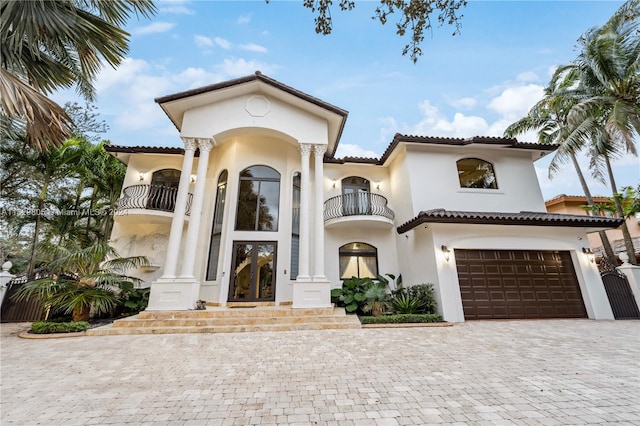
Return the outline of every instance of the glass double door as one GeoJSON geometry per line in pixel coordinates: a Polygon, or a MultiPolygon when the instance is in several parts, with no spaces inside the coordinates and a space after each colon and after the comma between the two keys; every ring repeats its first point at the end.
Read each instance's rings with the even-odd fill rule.
{"type": "Polygon", "coordinates": [[[232,272],[230,283],[228,301],[240,301],[255,302],[275,300],[275,285],[277,242],[261,241],[237,241],[233,243],[232,272]]]}

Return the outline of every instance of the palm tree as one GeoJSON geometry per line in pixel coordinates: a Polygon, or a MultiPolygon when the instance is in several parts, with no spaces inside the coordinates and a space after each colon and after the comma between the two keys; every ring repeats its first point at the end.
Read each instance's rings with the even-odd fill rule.
{"type": "Polygon", "coordinates": [[[131,14],[149,17],[157,11],[152,0],[95,0],[3,1],[0,5],[0,48],[2,52],[0,75],[0,116],[2,137],[11,137],[25,129],[27,143],[40,151],[60,145],[64,140],[72,136],[73,122],[65,110],[45,96],[56,90],[75,86],[80,94],[90,101],[94,98],[95,92],[93,81],[105,62],[115,68],[122,62],[128,49],[129,34],[122,29],[131,14]]]}
{"type": "Polygon", "coordinates": [[[50,187],[57,179],[66,178],[75,173],[72,169],[74,165],[80,158],[80,152],[77,148],[77,140],[71,139],[63,143],[60,147],[43,151],[36,151],[28,147],[20,148],[16,146],[1,146],[1,152],[5,157],[4,166],[9,168],[18,165],[28,168],[32,173],[33,178],[38,179],[40,183],[39,191],[34,218],[34,227],[29,265],[27,273],[29,277],[33,276],[35,265],[35,253],[38,242],[44,209],[50,187]]]}
{"type": "MultiPolygon", "coordinates": [[[[640,0],[629,0],[623,4],[604,26],[591,29],[580,38],[579,42],[582,47],[580,55],[568,68],[575,77],[575,86],[569,88],[564,95],[576,101],[567,118],[574,129],[560,149],[571,149],[588,144],[591,158],[591,168],[595,177],[603,177],[605,169],[612,191],[618,217],[624,217],[624,211],[617,195],[617,191],[611,160],[625,153],[637,155],[636,140],[640,132],[640,21],[640,0]]],[[[627,226],[624,222],[621,227],[624,238],[626,251],[632,263],[637,263],[632,240],[627,226]]]]}
{"type": "MultiPolygon", "coordinates": [[[[568,119],[569,113],[577,101],[569,97],[560,95],[573,85],[577,74],[568,72],[567,67],[560,67],[554,73],[549,84],[544,91],[544,97],[530,109],[527,116],[512,124],[504,131],[505,137],[514,137],[529,131],[537,131],[539,143],[556,145],[560,147],[555,153],[550,163],[548,172],[550,179],[568,160],[572,163],[577,175],[586,198],[588,206],[593,207],[594,203],[592,195],[576,156],[583,146],[574,144],[565,147],[567,139],[572,132],[568,119]]],[[[599,235],[603,245],[605,255],[609,264],[615,264],[615,256],[611,244],[605,231],[599,231],[599,235]]]]}
{"type": "Polygon", "coordinates": [[[39,298],[49,310],[73,315],[73,321],[88,321],[92,308],[96,314],[109,313],[118,303],[118,291],[123,284],[140,281],[136,278],[130,277],[123,274],[130,268],[135,268],[148,263],[147,259],[142,256],[122,258],[104,241],[98,240],[86,247],[73,240],[68,240],[66,245],[60,246],[46,242],[39,246],[40,254],[46,258],[46,267],[48,278],[33,281],[26,284],[16,293],[16,300],[24,300],[32,298],[39,298]]]}

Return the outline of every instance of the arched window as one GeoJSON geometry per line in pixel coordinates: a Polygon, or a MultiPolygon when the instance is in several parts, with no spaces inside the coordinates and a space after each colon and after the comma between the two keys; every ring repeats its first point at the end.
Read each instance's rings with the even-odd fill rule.
{"type": "Polygon", "coordinates": [[[221,235],[222,231],[226,192],[228,176],[228,173],[225,169],[220,175],[218,181],[211,236],[207,274],[206,278],[209,282],[217,279],[217,270],[221,240],[221,235]]]}
{"type": "Polygon", "coordinates": [[[466,158],[457,161],[457,169],[461,188],[473,188],[494,189],[498,188],[493,165],[486,161],[475,158],[466,158]]]}
{"type": "Polygon", "coordinates": [[[244,170],[240,174],[240,180],[236,218],[236,230],[253,231],[278,231],[280,174],[275,170],[266,166],[251,166],[244,170]]]}
{"type": "Polygon", "coordinates": [[[171,169],[164,169],[156,171],[152,175],[151,184],[149,188],[147,203],[147,208],[153,210],[174,211],[178,188],[181,174],[181,170],[171,169]]]}
{"type": "Polygon", "coordinates": [[[301,174],[297,172],[293,175],[292,190],[292,230],[291,253],[290,278],[291,279],[295,280],[298,274],[299,254],[299,241],[300,219],[300,204],[301,182],[301,174]]]}
{"type": "Polygon", "coordinates": [[[375,278],[378,273],[377,249],[369,244],[358,242],[344,244],[339,249],[339,257],[340,279],[348,279],[353,277],[364,278],[375,278]]]}
{"type": "Polygon", "coordinates": [[[353,176],[342,179],[342,196],[343,216],[364,215],[371,214],[370,189],[369,180],[360,177],[353,176]]]}

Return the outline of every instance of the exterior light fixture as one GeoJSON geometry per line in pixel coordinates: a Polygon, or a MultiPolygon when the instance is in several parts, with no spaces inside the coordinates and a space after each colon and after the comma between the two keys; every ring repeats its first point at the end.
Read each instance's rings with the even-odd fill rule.
{"type": "Polygon", "coordinates": [[[594,263],[595,259],[595,256],[591,248],[583,248],[582,250],[585,255],[587,256],[588,260],[592,263],[594,263]]]}
{"type": "Polygon", "coordinates": [[[374,182],[376,183],[376,189],[379,190],[380,190],[380,181],[378,180],[374,182]]]}
{"type": "Polygon", "coordinates": [[[196,181],[196,176],[195,174],[191,174],[190,178],[190,182],[193,183],[197,182],[196,181]]]}
{"type": "Polygon", "coordinates": [[[441,248],[442,251],[445,259],[448,262],[450,258],[451,251],[446,245],[442,245],[441,248]]]}
{"type": "Polygon", "coordinates": [[[139,174],[139,180],[142,181],[145,179],[145,173],[142,171],[140,171],[139,174]]]}
{"type": "Polygon", "coordinates": [[[335,189],[337,184],[337,181],[335,180],[332,181],[333,183],[332,187],[335,189]]]}

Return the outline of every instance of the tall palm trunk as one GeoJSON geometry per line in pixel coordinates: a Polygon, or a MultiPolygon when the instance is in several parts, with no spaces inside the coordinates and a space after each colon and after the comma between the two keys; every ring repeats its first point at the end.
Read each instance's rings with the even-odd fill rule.
{"type": "Polygon", "coordinates": [[[617,187],[610,162],[609,156],[605,154],[604,157],[606,165],[615,205],[618,217],[625,219],[621,226],[626,251],[629,258],[629,262],[634,265],[637,265],[636,257],[632,239],[626,223],[626,219],[622,205],[618,196],[617,187]]]}
{"type": "Polygon", "coordinates": [[[27,271],[27,276],[30,280],[34,278],[35,265],[36,249],[38,243],[38,239],[41,220],[41,216],[43,211],[46,197],[48,191],[49,181],[48,177],[45,177],[38,200],[38,206],[35,219],[35,223],[33,236],[29,263],[27,271]]]}
{"type": "MultiPolygon", "coordinates": [[[[574,154],[570,154],[573,164],[579,179],[581,185],[589,206],[594,206],[594,201],[578,162],[576,157],[574,154]]],[[[600,238],[602,243],[606,259],[609,264],[615,266],[616,264],[615,254],[613,250],[605,230],[603,230],[598,232],[600,238]]]]}

